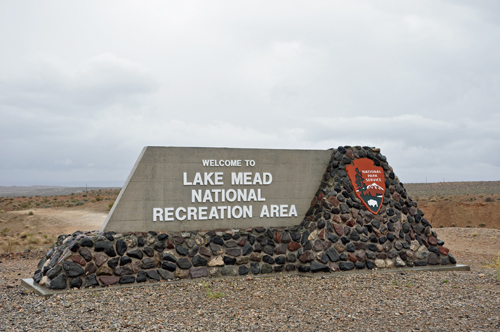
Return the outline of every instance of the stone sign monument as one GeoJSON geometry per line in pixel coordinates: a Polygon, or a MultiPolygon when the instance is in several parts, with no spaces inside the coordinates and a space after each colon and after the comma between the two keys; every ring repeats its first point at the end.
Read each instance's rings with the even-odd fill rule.
{"type": "Polygon", "coordinates": [[[453,269],[469,270],[468,266],[457,266],[456,261],[397,177],[378,148],[341,146],[330,150],[279,150],[155,147],[144,148],[100,231],[82,232],[59,236],[56,244],[39,263],[32,279],[24,279],[22,284],[43,293],[43,289],[56,290],[130,284],[192,278],[245,275],[250,274],[362,271],[386,268],[422,270],[453,269]]]}
{"type": "Polygon", "coordinates": [[[162,231],[207,230],[221,228],[245,228],[257,225],[267,227],[299,225],[305,213],[309,207],[310,199],[317,189],[321,181],[321,177],[329,161],[331,151],[323,150],[275,150],[253,149],[156,147],[144,147],[132,171],[105,222],[101,231],[118,230],[122,232],[134,231],[162,231]]]}

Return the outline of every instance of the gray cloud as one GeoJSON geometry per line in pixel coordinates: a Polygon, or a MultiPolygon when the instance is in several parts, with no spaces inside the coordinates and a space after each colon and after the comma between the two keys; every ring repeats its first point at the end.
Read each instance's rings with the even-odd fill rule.
{"type": "Polygon", "coordinates": [[[18,2],[0,4],[0,41],[4,46],[0,59],[0,185],[59,184],[92,181],[123,183],[143,145],[158,145],[325,149],[343,144],[380,146],[403,182],[441,181],[498,180],[500,157],[495,153],[500,121],[497,109],[500,104],[499,25],[497,1],[428,1],[416,2],[402,1],[320,1],[306,4],[301,2],[194,2],[178,3],[90,2],[76,6],[63,2],[49,8],[43,4],[18,2]]]}

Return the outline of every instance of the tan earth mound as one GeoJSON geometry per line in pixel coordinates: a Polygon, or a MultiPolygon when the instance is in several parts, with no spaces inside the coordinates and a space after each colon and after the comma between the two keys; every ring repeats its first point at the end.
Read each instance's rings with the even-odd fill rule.
{"type": "Polygon", "coordinates": [[[477,196],[473,197],[467,196],[450,196],[443,198],[439,198],[421,199],[418,201],[419,207],[425,213],[425,217],[430,221],[434,228],[445,227],[471,227],[500,228],[500,202],[497,195],[493,196],[481,197],[477,196]]]}

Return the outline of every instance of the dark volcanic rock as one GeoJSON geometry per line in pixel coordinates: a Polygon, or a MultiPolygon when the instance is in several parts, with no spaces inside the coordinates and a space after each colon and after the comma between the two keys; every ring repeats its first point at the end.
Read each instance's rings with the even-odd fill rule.
{"type": "Polygon", "coordinates": [[[116,251],[118,255],[123,256],[127,250],[127,245],[123,239],[119,239],[116,243],[116,251]]]}
{"type": "Polygon", "coordinates": [[[145,254],[149,257],[153,257],[154,255],[154,249],[150,247],[147,246],[142,249],[142,250],[144,253],[145,254]]]}
{"type": "Polygon", "coordinates": [[[189,249],[188,248],[181,245],[177,245],[175,249],[176,249],[176,251],[179,255],[184,256],[188,255],[189,251],[189,249]]]}
{"type": "Polygon", "coordinates": [[[147,280],[147,275],[145,271],[139,271],[137,274],[136,282],[139,283],[146,282],[147,280]]]}
{"type": "Polygon", "coordinates": [[[355,263],[355,268],[358,269],[364,269],[365,267],[365,263],[363,262],[359,262],[359,261],[355,263]]]}
{"type": "Polygon", "coordinates": [[[162,279],[167,280],[172,280],[174,279],[174,275],[170,272],[166,270],[162,269],[158,269],[157,271],[161,277],[162,279]]]}
{"type": "Polygon", "coordinates": [[[83,275],[85,272],[83,268],[80,265],[73,262],[68,261],[64,261],[63,264],[62,264],[67,276],[71,278],[77,277],[83,275]]]}
{"type": "Polygon", "coordinates": [[[177,262],[177,259],[170,253],[163,253],[163,260],[175,263],[177,262]]]}
{"type": "Polygon", "coordinates": [[[127,264],[132,262],[132,259],[131,258],[127,256],[122,256],[124,257],[121,257],[119,265],[122,266],[126,265],[127,264]]]}
{"type": "Polygon", "coordinates": [[[74,252],[74,253],[78,251],[80,247],[80,246],[76,241],[72,241],[68,248],[70,249],[70,251],[74,252]]]}
{"type": "Polygon", "coordinates": [[[149,279],[154,279],[152,280],[160,281],[160,276],[156,270],[149,270],[145,272],[147,273],[146,274],[149,279]]]}
{"type": "Polygon", "coordinates": [[[81,240],[80,245],[82,247],[93,247],[93,241],[88,237],[86,237],[81,240]]]}
{"type": "Polygon", "coordinates": [[[49,279],[53,279],[57,276],[62,272],[62,266],[60,265],[58,265],[53,268],[48,270],[46,274],[49,279]]]}
{"type": "Polygon", "coordinates": [[[239,275],[245,275],[249,273],[249,270],[247,266],[243,265],[239,267],[238,272],[239,275]]]}
{"type": "Polygon", "coordinates": [[[251,266],[250,268],[253,274],[259,274],[260,272],[260,264],[255,262],[253,262],[249,265],[251,266]]]}
{"type": "Polygon", "coordinates": [[[65,274],[61,274],[59,275],[50,281],[49,286],[50,289],[65,289],[67,286],[67,278],[65,274]]]}
{"type": "Polygon", "coordinates": [[[253,252],[253,247],[249,244],[248,243],[244,245],[242,249],[242,255],[245,256],[246,256],[253,252]]]}
{"type": "Polygon", "coordinates": [[[237,260],[236,258],[227,256],[224,256],[223,259],[224,264],[227,265],[235,265],[237,260]]]}
{"type": "Polygon", "coordinates": [[[283,265],[285,264],[286,260],[285,256],[278,256],[277,258],[276,256],[275,262],[276,264],[283,265]]]}
{"type": "Polygon", "coordinates": [[[209,261],[205,258],[199,255],[195,255],[192,260],[192,262],[195,267],[206,266],[208,262],[209,261]]]}
{"type": "Polygon", "coordinates": [[[121,267],[117,267],[114,272],[115,275],[120,276],[126,275],[130,275],[134,274],[133,270],[128,266],[125,266],[121,267]]]}
{"type": "Polygon", "coordinates": [[[264,255],[264,257],[262,257],[262,261],[269,264],[274,264],[274,258],[272,258],[272,257],[268,255],[264,255]]]}
{"type": "Polygon", "coordinates": [[[99,286],[99,284],[98,282],[95,274],[93,274],[88,277],[87,277],[85,281],[84,286],[86,288],[92,287],[99,286]]]}
{"type": "Polygon", "coordinates": [[[226,254],[232,256],[236,257],[241,256],[241,249],[239,248],[228,248],[230,249],[226,249],[226,254]]]}
{"type": "Polygon", "coordinates": [[[141,259],[143,258],[143,254],[141,250],[140,249],[137,249],[127,252],[127,256],[134,258],[141,259]]]}
{"type": "Polygon", "coordinates": [[[301,272],[310,272],[310,266],[304,265],[299,265],[298,267],[298,271],[301,272]]]}
{"type": "Polygon", "coordinates": [[[79,253],[85,260],[85,261],[90,262],[92,259],[92,255],[89,249],[85,248],[80,248],[79,253]]]}
{"type": "Polygon", "coordinates": [[[142,260],[141,268],[144,269],[149,269],[154,268],[156,264],[155,265],[155,260],[151,258],[147,257],[142,260]]]}
{"type": "Polygon", "coordinates": [[[80,288],[82,286],[83,282],[83,280],[82,279],[78,277],[79,278],[72,279],[70,282],[70,288],[80,288]]]}
{"type": "Polygon", "coordinates": [[[271,265],[267,264],[263,264],[261,269],[261,273],[265,274],[272,273],[273,271],[273,267],[271,265]]]}
{"type": "Polygon", "coordinates": [[[438,255],[437,255],[433,252],[431,252],[428,257],[427,259],[427,263],[430,265],[436,265],[440,264],[440,261],[438,255]]]}
{"type": "Polygon", "coordinates": [[[183,257],[178,260],[177,261],[177,265],[182,269],[188,269],[192,267],[192,265],[191,263],[188,259],[183,257]]]}
{"type": "Polygon", "coordinates": [[[119,281],[120,284],[127,284],[134,283],[135,281],[135,277],[133,276],[124,276],[120,278],[119,281]]]}
{"type": "Polygon", "coordinates": [[[427,266],[427,261],[421,260],[417,261],[415,261],[414,264],[416,266],[427,266]]]}
{"type": "Polygon", "coordinates": [[[351,270],[354,269],[355,266],[354,265],[352,262],[348,261],[349,262],[340,262],[339,265],[340,270],[345,271],[351,270]]]}
{"type": "Polygon", "coordinates": [[[340,257],[338,253],[335,249],[335,248],[332,247],[326,251],[325,252],[325,253],[331,262],[335,262],[340,260],[340,257]]]}
{"type": "Polygon", "coordinates": [[[107,265],[112,269],[116,268],[118,265],[120,258],[121,257],[116,257],[114,258],[113,258],[107,261],[107,265]]]}
{"type": "Polygon", "coordinates": [[[112,244],[110,241],[100,241],[95,244],[95,246],[94,250],[98,252],[100,252],[104,251],[107,255],[111,257],[115,257],[116,255],[116,253],[112,244]]]}
{"type": "Polygon", "coordinates": [[[315,261],[312,261],[310,267],[310,271],[314,273],[319,272],[329,272],[329,267],[326,265],[321,264],[315,261]]]}

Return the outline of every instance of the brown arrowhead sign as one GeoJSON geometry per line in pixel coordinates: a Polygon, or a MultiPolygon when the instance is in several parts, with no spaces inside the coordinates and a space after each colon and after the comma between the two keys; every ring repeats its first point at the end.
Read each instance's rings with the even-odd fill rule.
{"type": "Polygon", "coordinates": [[[374,214],[378,214],[382,205],[382,202],[385,191],[385,179],[382,167],[375,166],[372,160],[367,158],[360,158],[353,161],[353,165],[346,166],[346,170],[351,183],[355,189],[355,194],[362,202],[367,209],[374,214]]]}

